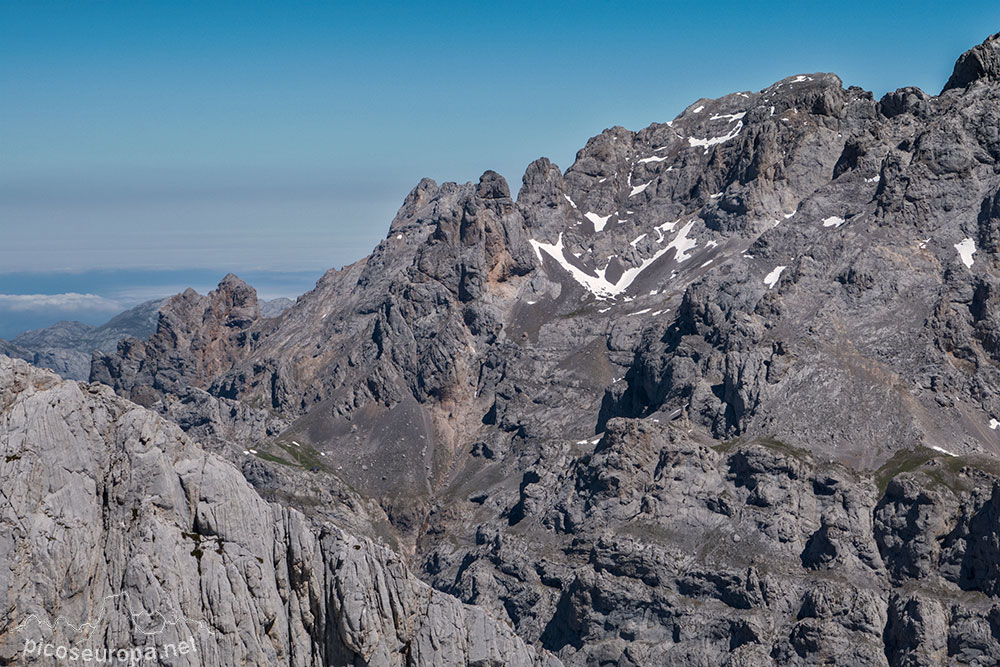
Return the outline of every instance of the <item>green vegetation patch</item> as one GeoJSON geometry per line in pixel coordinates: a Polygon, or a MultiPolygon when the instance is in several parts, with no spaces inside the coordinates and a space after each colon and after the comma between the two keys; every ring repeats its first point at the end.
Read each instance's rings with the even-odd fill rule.
{"type": "Polygon", "coordinates": [[[739,437],[728,440],[722,442],[711,446],[712,449],[723,454],[729,454],[740,446],[753,445],[759,445],[797,459],[805,461],[811,461],[810,453],[805,449],[797,447],[773,437],[769,436],[764,437],[750,438],[739,437]]]}
{"type": "Polygon", "coordinates": [[[264,460],[275,463],[288,466],[295,466],[296,464],[292,462],[266,452],[259,452],[255,455],[264,460]]]}
{"type": "Polygon", "coordinates": [[[983,456],[954,456],[921,446],[916,448],[896,452],[891,458],[882,465],[876,473],[876,477],[879,493],[884,494],[889,482],[898,475],[909,472],[918,472],[928,478],[931,485],[945,487],[957,494],[971,489],[972,481],[962,479],[962,469],[974,469],[990,475],[1000,477],[1000,463],[983,456]],[[935,465],[926,465],[933,460],[935,465]]]}
{"type": "Polygon", "coordinates": [[[926,447],[920,446],[916,448],[898,451],[876,471],[876,479],[879,495],[884,494],[889,482],[898,475],[916,470],[931,460],[942,456],[948,457],[926,447]]]}
{"type": "Polygon", "coordinates": [[[275,442],[276,446],[283,450],[287,456],[286,458],[290,461],[289,465],[296,465],[307,469],[318,468],[325,471],[327,467],[325,460],[317,450],[308,444],[295,445],[290,442],[275,442]]]}

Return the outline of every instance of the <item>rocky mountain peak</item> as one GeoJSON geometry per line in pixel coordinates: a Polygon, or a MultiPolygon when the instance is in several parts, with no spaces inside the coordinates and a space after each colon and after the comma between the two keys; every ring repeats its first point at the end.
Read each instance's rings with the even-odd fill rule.
{"type": "Polygon", "coordinates": [[[202,296],[191,289],[169,299],[160,306],[156,331],[145,341],[133,338],[120,341],[116,354],[95,354],[91,372],[91,380],[107,383],[138,403],[149,406],[166,393],[182,391],[186,387],[206,388],[219,372],[243,356],[251,341],[246,330],[262,319],[255,289],[230,272],[221,280],[217,288],[202,296]],[[174,365],[181,357],[190,360],[179,368],[174,365]]]}
{"type": "Polygon", "coordinates": [[[245,328],[261,317],[256,290],[234,274],[229,273],[220,282],[217,288],[208,294],[208,298],[213,301],[213,309],[226,327],[245,328]]]}
{"type": "Polygon", "coordinates": [[[439,191],[439,186],[433,179],[423,178],[406,196],[403,203],[390,225],[387,238],[403,233],[419,225],[419,221],[416,216],[418,212],[428,205],[431,200],[439,191]]]}
{"type": "Polygon", "coordinates": [[[486,199],[510,199],[510,189],[505,179],[498,173],[488,169],[480,178],[476,191],[477,196],[486,199]]]}
{"type": "Polygon", "coordinates": [[[918,87],[905,87],[885,94],[881,99],[878,107],[881,114],[888,118],[892,118],[907,113],[919,115],[920,104],[932,98],[918,87]]]}
{"type": "Polygon", "coordinates": [[[983,79],[995,81],[1000,79],[1000,32],[989,37],[981,44],[974,47],[960,56],[956,63],[952,74],[942,90],[942,94],[952,89],[965,88],[974,82],[983,79]]]}

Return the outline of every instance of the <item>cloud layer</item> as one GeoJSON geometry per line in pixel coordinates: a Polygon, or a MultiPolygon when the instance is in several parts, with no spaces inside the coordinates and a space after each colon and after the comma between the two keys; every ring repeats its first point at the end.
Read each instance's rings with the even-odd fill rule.
{"type": "Polygon", "coordinates": [[[81,311],[102,311],[111,313],[120,311],[124,309],[119,302],[94,294],[83,294],[71,292],[57,294],[0,294],[0,310],[16,312],[60,311],[76,312],[81,311]]]}

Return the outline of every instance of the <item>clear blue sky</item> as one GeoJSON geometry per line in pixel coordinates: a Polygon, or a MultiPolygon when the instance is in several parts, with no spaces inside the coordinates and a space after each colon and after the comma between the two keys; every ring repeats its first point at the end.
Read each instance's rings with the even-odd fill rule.
{"type": "MultiPolygon", "coordinates": [[[[938,93],[959,54],[1000,29],[1000,6],[992,2],[661,2],[548,1],[475,3],[350,3],[31,0],[0,3],[0,273],[199,268],[215,271],[318,271],[362,258],[382,236],[406,192],[422,177],[468,182],[490,167],[505,175],[516,192],[526,163],[544,154],[566,169],[587,138],[616,123],[632,129],[672,118],[694,99],[762,87],[792,73],[830,71],[877,94],[908,84],[938,93]]],[[[30,281],[18,280],[18,289],[31,291],[30,281]]]]}

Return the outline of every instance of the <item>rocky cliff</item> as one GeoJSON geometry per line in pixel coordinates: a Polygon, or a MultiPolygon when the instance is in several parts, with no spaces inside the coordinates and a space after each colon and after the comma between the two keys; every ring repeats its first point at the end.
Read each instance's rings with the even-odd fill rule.
{"type": "Polygon", "coordinates": [[[0,430],[3,434],[3,496],[0,589],[5,591],[0,621],[0,664],[52,664],[45,655],[34,656],[33,643],[84,650],[165,650],[191,640],[191,649],[169,665],[359,665],[466,664],[557,665],[557,661],[525,645],[507,625],[416,580],[396,554],[369,539],[353,537],[333,525],[314,524],[297,511],[263,501],[234,466],[203,450],[176,427],[143,408],[115,396],[107,387],[72,383],[18,361],[0,358],[0,430]]]}

